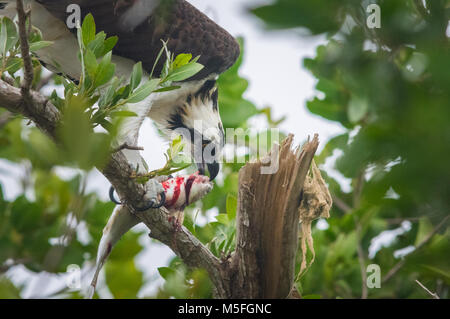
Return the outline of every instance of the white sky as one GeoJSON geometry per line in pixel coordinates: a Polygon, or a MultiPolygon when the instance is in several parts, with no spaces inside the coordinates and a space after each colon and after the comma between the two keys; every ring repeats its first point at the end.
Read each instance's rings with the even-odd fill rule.
{"type": "MultiPolygon", "coordinates": [[[[217,1],[203,0],[189,0],[193,5],[205,12],[218,23],[235,36],[243,36],[245,40],[245,60],[240,74],[248,79],[251,84],[245,96],[260,108],[271,106],[276,119],[286,115],[286,120],[281,126],[282,130],[296,135],[296,141],[300,142],[306,139],[308,135],[319,133],[322,147],[328,139],[343,132],[343,128],[336,124],[313,115],[306,109],[306,101],[315,95],[314,89],[315,81],[311,74],[302,67],[302,58],[315,56],[315,47],[325,40],[319,37],[311,38],[301,38],[293,32],[276,32],[264,30],[259,20],[247,13],[244,6],[258,3],[269,2],[264,0],[250,0],[246,1],[238,0],[217,1]]],[[[160,245],[151,244],[146,240],[142,243],[147,246],[146,251],[138,256],[137,261],[141,269],[145,271],[146,278],[158,278],[156,267],[164,267],[173,255],[169,249],[160,245]]],[[[157,135],[149,120],[143,126],[139,144],[145,148],[143,155],[148,161],[151,167],[161,167],[165,164],[163,153],[167,145],[157,135]]],[[[22,191],[17,176],[23,175],[17,167],[0,160],[0,181],[8,199],[13,199],[22,191]],[[8,177],[5,172],[13,172],[8,177]]],[[[20,267],[11,274],[16,282],[24,282],[31,283],[23,297],[35,296],[37,291],[31,287],[38,285],[38,281],[20,267]]],[[[107,199],[109,184],[99,173],[92,173],[88,183],[89,189],[97,191],[103,199],[107,199]]],[[[74,173],[66,169],[58,170],[64,176],[69,177],[74,173]]],[[[145,292],[155,291],[156,286],[152,284],[145,288],[145,292]]],[[[256,126],[263,125],[261,121],[255,121],[256,126]]],[[[104,291],[103,296],[108,297],[108,293],[104,291]]],[[[159,278],[158,285],[163,282],[159,278]]]]}

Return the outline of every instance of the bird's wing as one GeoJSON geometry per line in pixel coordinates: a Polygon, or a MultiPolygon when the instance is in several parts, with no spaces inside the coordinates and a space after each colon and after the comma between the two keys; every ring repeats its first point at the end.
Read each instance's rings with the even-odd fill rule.
{"type": "MultiPolygon", "coordinates": [[[[199,62],[206,67],[191,80],[202,79],[214,74],[220,74],[232,66],[239,56],[239,44],[230,34],[185,0],[47,0],[36,0],[61,21],[65,21],[71,13],[67,13],[67,6],[71,4],[78,4],[81,9],[82,18],[89,13],[93,14],[98,29],[106,32],[108,36],[118,36],[119,41],[114,50],[113,54],[135,61],[141,61],[145,70],[150,72],[162,47],[161,40],[168,41],[168,49],[175,54],[190,53],[194,56],[200,56],[199,62]]],[[[160,74],[164,61],[160,61],[155,70],[156,74],[160,74]]]]}

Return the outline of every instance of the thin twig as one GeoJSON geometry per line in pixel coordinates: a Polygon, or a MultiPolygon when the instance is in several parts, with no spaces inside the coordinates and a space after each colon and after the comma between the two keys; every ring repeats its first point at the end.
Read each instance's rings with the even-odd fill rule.
{"type": "Polygon", "coordinates": [[[112,151],[112,153],[117,153],[123,150],[132,150],[143,151],[144,149],[143,147],[127,145],[129,144],[125,143],[120,146],[112,151]]]}
{"type": "MultiPolygon", "coordinates": [[[[32,102],[30,90],[32,86],[34,75],[33,67],[31,58],[29,45],[28,40],[29,33],[26,27],[27,17],[30,17],[30,12],[26,13],[24,7],[22,0],[16,0],[17,5],[18,19],[19,32],[21,49],[21,54],[24,64],[24,79],[22,83],[22,89],[21,89],[23,97],[28,107],[32,102]]],[[[29,22],[31,26],[31,21],[29,21],[29,22]]]]}
{"type": "Polygon", "coordinates": [[[365,180],[365,169],[362,169],[360,173],[355,181],[355,183],[353,193],[353,208],[356,209],[359,207],[361,199],[362,192],[365,180]]]}
{"type": "Polygon", "coordinates": [[[346,214],[349,214],[353,210],[345,201],[340,198],[336,196],[332,196],[333,202],[338,208],[346,214]]]}
{"type": "MultiPolygon", "coordinates": [[[[425,238],[416,248],[414,251],[418,251],[419,250],[428,243],[437,232],[446,224],[450,217],[450,216],[446,216],[425,238]]],[[[399,261],[386,275],[383,279],[382,283],[384,284],[385,283],[390,279],[405,265],[406,261],[406,259],[402,259],[404,260],[399,261]]]]}
{"type": "Polygon", "coordinates": [[[418,280],[415,280],[418,285],[420,286],[429,294],[435,299],[440,299],[440,297],[436,294],[438,293],[433,293],[418,280]]]}

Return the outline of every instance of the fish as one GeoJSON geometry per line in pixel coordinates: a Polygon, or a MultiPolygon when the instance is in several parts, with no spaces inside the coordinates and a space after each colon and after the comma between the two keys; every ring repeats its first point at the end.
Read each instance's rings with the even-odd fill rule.
{"type": "MultiPolygon", "coordinates": [[[[198,172],[188,175],[182,175],[175,177],[170,177],[162,183],[166,200],[164,206],[169,213],[169,221],[173,224],[175,231],[180,231],[183,223],[185,208],[190,205],[201,199],[213,189],[213,184],[207,176],[203,176],[198,172]]],[[[92,299],[95,292],[98,276],[102,268],[110,254],[114,246],[120,239],[120,238],[141,221],[133,214],[129,210],[126,206],[119,206],[113,213],[104,229],[98,248],[95,273],[87,293],[87,298],[92,299]]]]}
{"type": "Polygon", "coordinates": [[[169,222],[170,220],[178,231],[183,223],[185,206],[186,207],[202,198],[212,190],[213,185],[208,176],[200,175],[198,172],[190,175],[183,175],[173,178],[171,178],[162,183],[165,192],[166,198],[164,206],[169,212],[169,222]]]}
{"type": "Polygon", "coordinates": [[[166,196],[166,200],[164,207],[170,211],[182,209],[197,201],[202,198],[212,190],[213,185],[208,176],[201,175],[197,172],[190,175],[183,175],[173,178],[171,178],[162,183],[166,196]]]}

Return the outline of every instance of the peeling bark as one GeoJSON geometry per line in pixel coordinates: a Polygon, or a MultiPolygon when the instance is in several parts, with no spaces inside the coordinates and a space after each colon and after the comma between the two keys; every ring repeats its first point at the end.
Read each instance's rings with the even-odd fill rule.
{"type": "Polygon", "coordinates": [[[298,244],[299,207],[304,183],[314,155],[319,144],[317,136],[302,148],[292,149],[293,135],[290,135],[280,146],[276,146],[271,152],[279,152],[279,169],[275,174],[265,175],[261,174],[261,168],[270,156],[259,161],[249,163],[242,168],[239,175],[239,191],[237,221],[237,248],[233,263],[237,265],[237,275],[231,289],[233,298],[287,298],[291,290],[294,282],[295,268],[295,260],[298,244]]]}

